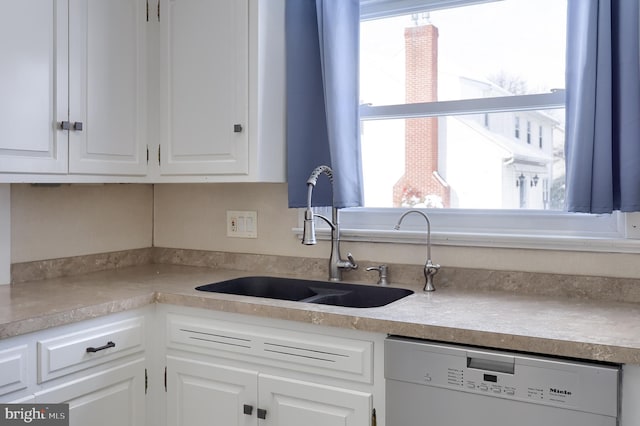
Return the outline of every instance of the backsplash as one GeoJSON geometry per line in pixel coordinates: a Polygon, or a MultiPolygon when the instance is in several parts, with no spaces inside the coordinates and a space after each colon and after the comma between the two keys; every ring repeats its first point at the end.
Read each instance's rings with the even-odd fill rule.
{"type": "Polygon", "coordinates": [[[83,274],[87,273],[152,263],[152,248],[144,248],[105,253],[94,254],[20,263],[15,263],[11,265],[11,282],[14,284],[30,281],[35,281],[83,274]]]}
{"type": "MultiPolygon", "coordinates": [[[[248,275],[257,274],[302,276],[310,279],[327,280],[327,259],[284,256],[166,248],[156,247],[57,259],[12,264],[12,283],[17,284],[22,282],[48,279],[145,264],[171,264],[246,271],[248,275]]],[[[443,266],[435,278],[436,291],[445,292],[448,288],[473,292],[495,291],[558,298],[587,299],[620,302],[640,303],[640,279],[601,277],[508,271],[497,271],[443,266]]],[[[425,282],[422,265],[411,265],[390,263],[388,275],[390,284],[408,287],[420,292],[425,282]]],[[[374,285],[377,281],[377,272],[366,272],[366,267],[381,264],[373,261],[360,261],[360,269],[345,273],[345,280],[374,285]]]]}

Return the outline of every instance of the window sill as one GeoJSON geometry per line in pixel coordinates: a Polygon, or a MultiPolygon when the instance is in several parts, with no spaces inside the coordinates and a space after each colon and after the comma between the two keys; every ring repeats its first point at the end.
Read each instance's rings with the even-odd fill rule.
{"type": "MultiPolygon", "coordinates": [[[[488,248],[527,249],[546,250],[594,252],[621,253],[640,253],[640,240],[618,238],[584,237],[539,235],[511,235],[468,233],[454,233],[432,232],[431,241],[434,246],[450,246],[488,248]]],[[[415,244],[422,245],[426,244],[426,236],[424,231],[366,230],[341,228],[340,241],[353,242],[403,244],[415,244]]],[[[329,241],[331,237],[329,229],[317,229],[317,239],[329,241]]],[[[293,231],[300,239],[302,235],[302,228],[294,228],[293,231]]]]}
{"type": "MultiPolygon", "coordinates": [[[[432,210],[428,212],[432,226],[431,242],[436,246],[523,249],[616,253],[640,253],[640,213],[615,213],[611,215],[574,215],[563,213],[535,212],[519,212],[515,214],[503,211],[464,212],[432,210]]],[[[341,214],[341,240],[351,242],[404,244],[426,244],[426,228],[424,220],[417,215],[407,216],[400,231],[393,228],[403,209],[344,209],[341,214]]],[[[316,221],[318,240],[330,240],[329,227],[322,221],[316,221]]],[[[292,230],[301,239],[302,231],[302,209],[300,209],[299,226],[292,230]]],[[[330,217],[330,210],[316,211],[330,217]]]]}

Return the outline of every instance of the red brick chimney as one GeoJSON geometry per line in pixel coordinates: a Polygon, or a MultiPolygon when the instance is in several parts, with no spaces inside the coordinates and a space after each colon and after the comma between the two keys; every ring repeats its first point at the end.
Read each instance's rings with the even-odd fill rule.
{"type": "MultiPolygon", "coordinates": [[[[412,199],[423,202],[427,196],[438,196],[442,201],[443,207],[450,207],[450,189],[442,180],[437,177],[438,165],[438,118],[418,118],[405,120],[405,175],[394,185],[393,194],[393,202],[395,207],[407,206],[412,199]]],[[[438,35],[438,29],[431,24],[405,28],[406,96],[406,103],[415,103],[437,101],[438,35]]]]}

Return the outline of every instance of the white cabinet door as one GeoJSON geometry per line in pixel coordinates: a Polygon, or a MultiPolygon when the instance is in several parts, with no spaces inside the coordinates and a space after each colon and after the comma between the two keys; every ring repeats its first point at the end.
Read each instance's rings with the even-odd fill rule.
{"type": "Polygon", "coordinates": [[[69,0],[69,80],[70,123],[82,122],[82,130],[71,130],[69,134],[69,173],[120,175],[146,175],[146,28],[146,5],[144,0],[69,0]]]}
{"type": "Polygon", "coordinates": [[[259,380],[259,394],[260,408],[266,410],[263,426],[275,426],[370,426],[372,411],[372,395],[367,393],[261,374],[259,380]]]}
{"type": "Polygon", "coordinates": [[[0,17],[0,123],[0,172],[67,173],[67,142],[68,132],[59,130],[57,123],[68,119],[67,88],[67,0],[4,0],[0,17]]]}
{"type": "Polygon", "coordinates": [[[171,356],[167,356],[167,426],[257,426],[256,408],[257,390],[257,372],[204,362],[171,356]]]}
{"type": "Polygon", "coordinates": [[[69,403],[69,426],[145,426],[145,363],[144,358],[114,367],[94,369],[94,373],[70,380],[49,389],[35,393],[35,403],[69,403]]]}
{"type": "Polygon", "coordinates": [[[161,125],[160,150],[160,175],[184,175],[213,174],[246,175],[249,170],[248,91],[249,23],[248,0],[161,0],[160,121],[161,125]]]}

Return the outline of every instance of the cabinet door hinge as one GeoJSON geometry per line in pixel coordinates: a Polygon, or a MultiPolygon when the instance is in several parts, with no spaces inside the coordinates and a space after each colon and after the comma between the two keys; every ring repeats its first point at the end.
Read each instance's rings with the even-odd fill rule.
{"type": "Polygon", "coordinates": [[[146,149],[146,161],[148,165],[149,162],[149,148],[147,144],[146,149]]]}
{"type": "Polygon", "coordinates": [[[160,0],[158,0],[157,7],[157,21],[160,22],[160,12],[161,8],[160,4],[160,0]]]}
{"type": "Polygon", "coordinates": [[[150,1],[146,0],[146,22],[149,22],[149,2],[150,1]]]}
{"type": "Polygon", "coordinates": [[[161,147],[159,144],[158,149],[158,165],[161,165],[161,147]]]}
{"type": "Polygon", "coordinates": [[[145,395],[147,394],[148,388],[148,372],[146,368],[145,369],[145,395]]]}
{"type": "Polygon", "coordinates": [[[164,374],[164,382],[165,392],[167,392],[167,368],[165,365],[164,374]]]}
{"type": "Polygon", "coordinates": [[[377,419],[376,410],[377,409],[373,408],[372,413],[371,426],[377,426],[377,419]]]}

